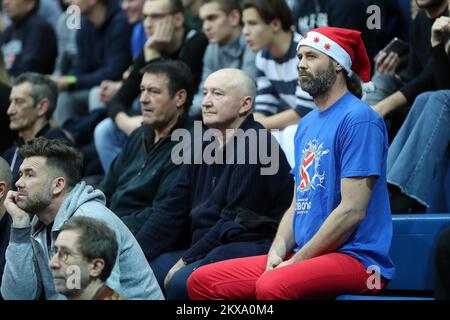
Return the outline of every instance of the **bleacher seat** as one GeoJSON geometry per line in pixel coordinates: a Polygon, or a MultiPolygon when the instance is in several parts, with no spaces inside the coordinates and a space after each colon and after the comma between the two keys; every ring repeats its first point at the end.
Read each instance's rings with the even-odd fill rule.
{"type": "Polygon", "coordinates": [[[436,241],[439,234],[442,230],[450,226],[450,213],[445,213],[441,214],[425,214],[403,215],[393,215],[393,237],[390,251],[390,255],[396,267],[396,272],[392,280],[380,296],[368,296],[346,295],[339,296],[337,300],[403,300],[432,299],[434,267],[434,256],[436,241]]]}

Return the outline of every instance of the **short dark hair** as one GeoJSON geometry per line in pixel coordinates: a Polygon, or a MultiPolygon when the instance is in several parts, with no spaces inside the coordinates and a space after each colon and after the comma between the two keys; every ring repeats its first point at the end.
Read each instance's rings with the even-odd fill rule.
{"type": "MultiPolygon", "coordinates": [[[[184,7],[181,0],[169,0],[169,1],[171,8],[171,13],[174,13],[183,12],[184,8],[184,7]]],[[[147,1],[153,1],[151,0],[144,0],[147,1]]]]}
{"type": "Polygon", "coordinates": [[[56,139],[49,139],[42,137],[32,139],[18,149],[18,153],[23,159],[35,156],[43,157],[47,159],[47,164],[50,169],[57,170],[59,174],[63,175],[65,178],[69,189],[71,189],[80,179],[83,162],[82,154],[74,148],[56,139]]]}
{"type": "Polygon", "coordinates": [[[242,7],[242,11],[249,8],[255,8],[259,14],[264,22],[270,24],[274,19],[279,19],[282,25],[282,29],[285,31],[290,31],[293,24],[293,20],[290,8],[289,7],[284,0],[244,0],[242,7]]]}
{"type": "Polygon", "coordinates": [[[41,100],[46,99],[49,101],[49,105],[48,110],[46,114],[47,119],[51,118],[56,106],[58,94],[58,89],[56,83],[44,75],[37,73],[30,72],[26,72],[18,76],[14,81],[13,86],[17,86],[23,83],[31,83],[31,96],[33,99],[35,107],[41,100]]]}
{"type": "Polygon", "coordinates": [[[151,74],[164,75],[168,78],[168,88],[169,94],[171,98],[179,91],[184,89],[187,93],[186,100],[184,104],[184,111],[188,112],[190,107],[192,104],[193,96],[195,91],[194,84],[193,75],[191,70],[184,61],[166,59],[162,59],[150,63],[141,70],[142,74],[149,73],[151,74]]]}
{"type": "Polygon", "coordinates": [[[78,241],[81,252],[86,259],[90,261],[97,258],[103,259],[105,263],[104,268],[99,277],[102,281],[106,281],[110,275],[114,266],[117,257],[118,249],[118,245],[115,233],[112,229],[107,226],[105,222],[90,217],[82,216],[78,216],[72,218],[60,228],[60,232],[65,231],[75,231],[79,233],[78,241]]]}
{"type": "Polygon", "coordinates": [[[202,3],[202,5],[209,3],[218,3],[220,8],[227,14],[229,14],[234,10],[239,10],[237,11],[241,12],[241,0],[203,0],[202,3]]]}

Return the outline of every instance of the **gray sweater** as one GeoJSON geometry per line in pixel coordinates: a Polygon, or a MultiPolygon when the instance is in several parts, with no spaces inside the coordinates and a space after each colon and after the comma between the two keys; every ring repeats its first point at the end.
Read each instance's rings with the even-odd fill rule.
{"type": "Polygon", "coordinates": [[[256,55],[246,44],[245,37],[242,33],[239,38],[227,45],[221,47],[216,43],[210,43],[207,47],[203,59],[203,65],[202,78],[199,86],[198,91],[194,97],[193,103],[190,112],[191,116],[199,116],[201,113],[201,108],[203,96],[203,86],[208,76],[212,73],[223,68],[235,68],[240,69],[248,74],[251,78],[256,79],[257,70],[255,64],[256,55]]]}
{"type": "MultiPolygon", "coordinates": [[[[111,229],[115,231],[118,243],[118,257],[111,274],[107,281],[107,285],[121,295],[128,299],[145,299],[158,300],[164,298],[152,271],[137,241],[129,230],[114,213],[105,207],[105,195],[99,190],[94,190],[93,187],[80,182],[74,188],[65,198],[55,218],[51,233],[51,244],[52,247],[62,225],[74,216],[88,216],[105,222],[111,229]]],[[[29,227],[20,229],[16,228],[11,229],[10,243],[6,251],[6,262],[1,289],[1,293],[5,299],[38,299],[44,289],[46,299],[64,299],[64,297],[56,292],[48,263],[49,255],[47,247],[46,230],[45,226],[35,215],[29,227]]]]}

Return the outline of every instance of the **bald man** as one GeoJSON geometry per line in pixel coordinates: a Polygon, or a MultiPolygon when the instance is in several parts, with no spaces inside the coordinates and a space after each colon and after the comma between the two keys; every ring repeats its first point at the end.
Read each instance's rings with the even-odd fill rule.
{"type": "Polygon", "coordinates": [[[9,242],[10,228],[11,224],[11,220],[9,216],[6,212],[4,205],[4,201],[6,197],[7,192],[10,190],[12,181],[12,176],[8,162],[4,158],[0,157],[0,284],[1,286],[2,277],[5,264],[5,252],[9,242]]]}
{"type": "Polygon", "coordinates": [[[200,139],[201,152],[194,154],[194,164],[184,163],[173,186],[138,233],[137,238],[148,259],[161,287],[165,287],[167,299],[187,299],[186,281],[192,271],[199,266],[231,258],[256,255],[267,252],[283,211],[289,207],[293,191],[293,180],[290,175],[290,166],[272,135],[253,119],[252,112],[256,88],[252,79],[245,73],[236,69],[223,69],[211,74],[205,81],[202,108],[203,122],[209,129],[193,139],[200,139]],[[178,251],[169,251],[177,241],[180,245],[178,251]],[[179,239],[187,239],[184,243],[179,239]],[[263,157],[267,150],[267,157],[263,157]]]}

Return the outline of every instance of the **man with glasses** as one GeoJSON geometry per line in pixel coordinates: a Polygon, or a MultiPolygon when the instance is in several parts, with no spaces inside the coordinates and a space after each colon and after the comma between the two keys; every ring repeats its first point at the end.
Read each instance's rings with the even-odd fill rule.
{"type": "Polygon", "coordinates": [[[115,263],[117,255],[118,245],[115,234],[106,224],[98,220],[87,217],[75,217],[62,226],[54,244],[53,253],[49,263],[56,291],[64,295],[69,299],[74,300],[124,300],[125,298],[106,285],[106,280],[110,275],[115,263]]]}
{"type": "Polygon", "coordinates": [[[82,182],[78,182],[81,173],[82,159],[79,152],[57,140],[50,140],[43,138],[35,138],[19,149],[19,154],[24,160],[20,167],[20,178],[16,183],[17,191],[8,191],[4,205],[12,220],[12,225],[9,245],[6,250],[6,261],[1,288],[1,293],[4,299],[64,299],[56,290],[49,265],[50,252],[55,243],[55,239],[65,223],[78,216],[86,216],[98,219],[104,222],[115,232],[118,242],[117,258],[112,271],[106,282],[109,287],[128,299],[163,299],[162,293],[139,245],[129,230],[114,213],[105,207],[105,198],[103,193],[82,182]]]}
{"type": "Polygon", "coordinates": [[[204,34],[187,28],[184,23],[183,6],[180,0],[146,0],[143,9],[143,18],[145,31],[149,39],[141,53],[134,61],[131,67],[131,73],[115,96],[107,105],[109,118],[103,121],[96,127],[94,137],[96,147],[104,172],[107,173],[111,163],[120,151],[128,135],[141,125],[142,119],[140,112],[132,108],[133,103],[140,93],[139,89],[142,77],[141,71],[147,64],[159,59],[181,60],[189,66],[193,74],[193,84],[196,89],[201,79],[203,64],[203,56],[208,42],[204,34]]]}

